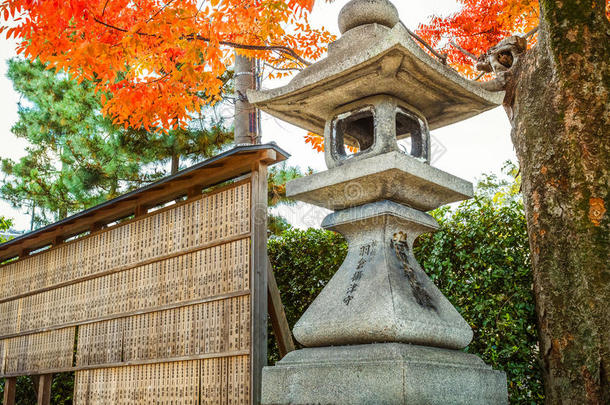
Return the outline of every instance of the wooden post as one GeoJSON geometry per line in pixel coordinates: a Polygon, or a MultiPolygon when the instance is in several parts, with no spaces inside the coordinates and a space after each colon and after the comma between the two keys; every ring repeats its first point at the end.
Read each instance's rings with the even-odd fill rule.
{"type": "Polygon", "coordinates": [[[38,382],[37,399],[37,405],[49,405],[51,397],[51,387],[53,375],[51,374],[45,374],[39,376],[38,382]]]}
{"type": "Polygon", "coordinates": [[[269,260],[267,265],[268,271],[268,307],[274,334],[275,334],[278,344],[281,359],[288,353],[295,350],[295,346],[294,343],[281,299],[280,293],[273,271],[270,261],[269,260]]]}
{"type": "Polygon", "coordinates": [[[261,162],[257,162],[252,169],[251,182],[252,191],[251,212],[252,245],[251,268],[251,299],[252,305],[251,334],[251,365],[252,403],[256,404],[260,403],[261,395],[262,369],[267,363],[267,323],[268,315],[267,300],[268,264],[267,248],[267,166],[261,162]]]}
{"type": "Polygon", "coordinates": [[[189,188],[187,195],[187,198],[192,198],[200,196],[202,193],[202,188],[200,187],[189,188]]]}
{"type": "Polygon", "coordinates": [[[258,134],[257,112],[254,106],[249,103],[246,94],[248,90],[256,88],[256,69],[255,60],[236,53],[235,59],[234,78],[235,90],[236,94],[235,101],[234,132],[234,140],[236,145],[260,143],[260,134],[258,134]]]}
{"type": "Polygon", "coordinates": [[[3,403],[5,405],[15,405],[16,386],[17,382],[17,378],[15,377],[5,378],[4,392],[3,403]]]}
{"type": "Polygon", "coordinates": [[[54,247],[59,245],[64,242],[64,238],[63,235],[60,235],[55,238],[52,244],[54,247]]]}
{"type": "Polygon", "coordinates": [[[144,215],[148,212],[148,209],[145,207],[141,205],[137,205],[134,213],[134,217],[140,217],[144,215]]]}

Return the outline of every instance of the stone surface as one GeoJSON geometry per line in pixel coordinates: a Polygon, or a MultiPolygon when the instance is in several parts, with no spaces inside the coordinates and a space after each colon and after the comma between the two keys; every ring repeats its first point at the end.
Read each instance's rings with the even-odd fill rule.
{"type": "Polygon", "coordinates": [[[504,96],[503,92],[489,92],[472,83],[447,66],[430,56],[415,42],[402,24],[398,23],[391,29],[378,24],[360,26],[348,31],[344,37],[334,43],[327,58],[303,70],[286,86],[271,90],[247,92],[249,101],[268,113],[283,120],[318,134],[323,134],[325,123],[331,119],[337,107],[365,97],[381,94],[391,95],[402,100],[421,112],[428,121],[430,129],[436,129],[471,117],[500,105],[504,96]]]}
{"type": "Polygon", "coordinates": [[[324,227],[341,233],[347,239],[349,250],[344,263],[292,329],[296,340],[307,347],[373,343],[380,342],[400,342],[459,349],[468,345],[472,338],[471,328],[423,271],[412,254],[412,244],[418,235],[436,229],[436,221],[429,215],[389,201],[382,201],[331,214],[323,223],[324,227]]]}
{"type": "Polygon", "coordinates": [[[430,166],[419,160],[400,152],[391,152],[358,161],[350,162],[335,168],[291,181],[287,185],[287,195],[291,198],[334,210],[339,210],[385,199],[395,201],[423,211],[429,211],[446,204],[471,198],[473,194],[473,187],[471,183],[430,166]]]}
{"type": "Polygon", "coordinates": [[[376,404],[442,405],[453,404],[476,405],[503,405],[508,403],[505,373],[491,369],[476,356],[457,351],[394,343],[305,349],[290,353],[274,367],[266,367],[263,371],[262,404],[328,404],[344,405],[376,404]]]}
{"type": "Polygon", "coordinates": [[[349,30],[359,26],[370,24],[379,24],[391,28],[395,26],[399,21],[399,14],[395,6],[387,0],[352,0],[344,6],[340,12],[338,21],[341,34],[345,34],[349,30]]]}

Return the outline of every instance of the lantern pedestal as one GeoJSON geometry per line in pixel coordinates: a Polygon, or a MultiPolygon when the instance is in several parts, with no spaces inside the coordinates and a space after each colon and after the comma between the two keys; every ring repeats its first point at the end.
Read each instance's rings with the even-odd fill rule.
{"type": "Polygon", "coordinates": [[[336,212],[328,216],[322,223],[322,227],[342,233],[350,246],[345,260],[339,269],[292,329],[296,340],[307,347],[333,346],[387,342],[409,343],[457,349],[467,346],[472,338],[471,328],[420,267],[412,253],[413,242],[420,234],[435,230],[438,224],[430,215],[390,201],[381,201],[336,212]]]}
{"type": "Polygon", "coordinates": [[[456,404],[472,405],[507,404],[506,379],[504,372],[495,371],[476,356],[453,350],[396,343],[316,348],[307,348],[290,353],[273,367],[265,367],[262,404],[334,404],[339,405],[372,404],[418,404],[437,405],[456,404]]]}

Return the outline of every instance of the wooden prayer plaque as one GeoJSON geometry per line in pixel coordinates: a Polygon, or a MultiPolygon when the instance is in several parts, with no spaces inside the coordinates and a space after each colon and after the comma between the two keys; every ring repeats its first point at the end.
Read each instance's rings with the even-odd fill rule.
{"type": "Polygon", "coordinates": [[[273,145],[239,147],[161,181],[4,244],[0,248],[0,334],[0,378],[76,371],[74,403],[81,404],[237,404],[254,404],[259,401],[261,369],[266,364],[267,300],[266,219],[267,199],[267,166],[286,159],[287,154],[273,145]],[[148,211],[170,201],[170,205],[148,211]],[[88,232],[71,240],[71,236],[88,232]]]}

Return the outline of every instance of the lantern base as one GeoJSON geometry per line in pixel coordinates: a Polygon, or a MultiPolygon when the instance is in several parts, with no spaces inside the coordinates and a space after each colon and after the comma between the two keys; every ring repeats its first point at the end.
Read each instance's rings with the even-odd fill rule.
{"type": "Polygon", "coordinates": [[[495,371],[476,356],[459,351],[397,343],[377,344],[315,348],[307,348],[290,353],[273,367],[265,367],[263,371],[262,405],[281,404],[450,404],[482,405],[487,404],[502,405],[508,402],[505,372],[495,371]]]}

